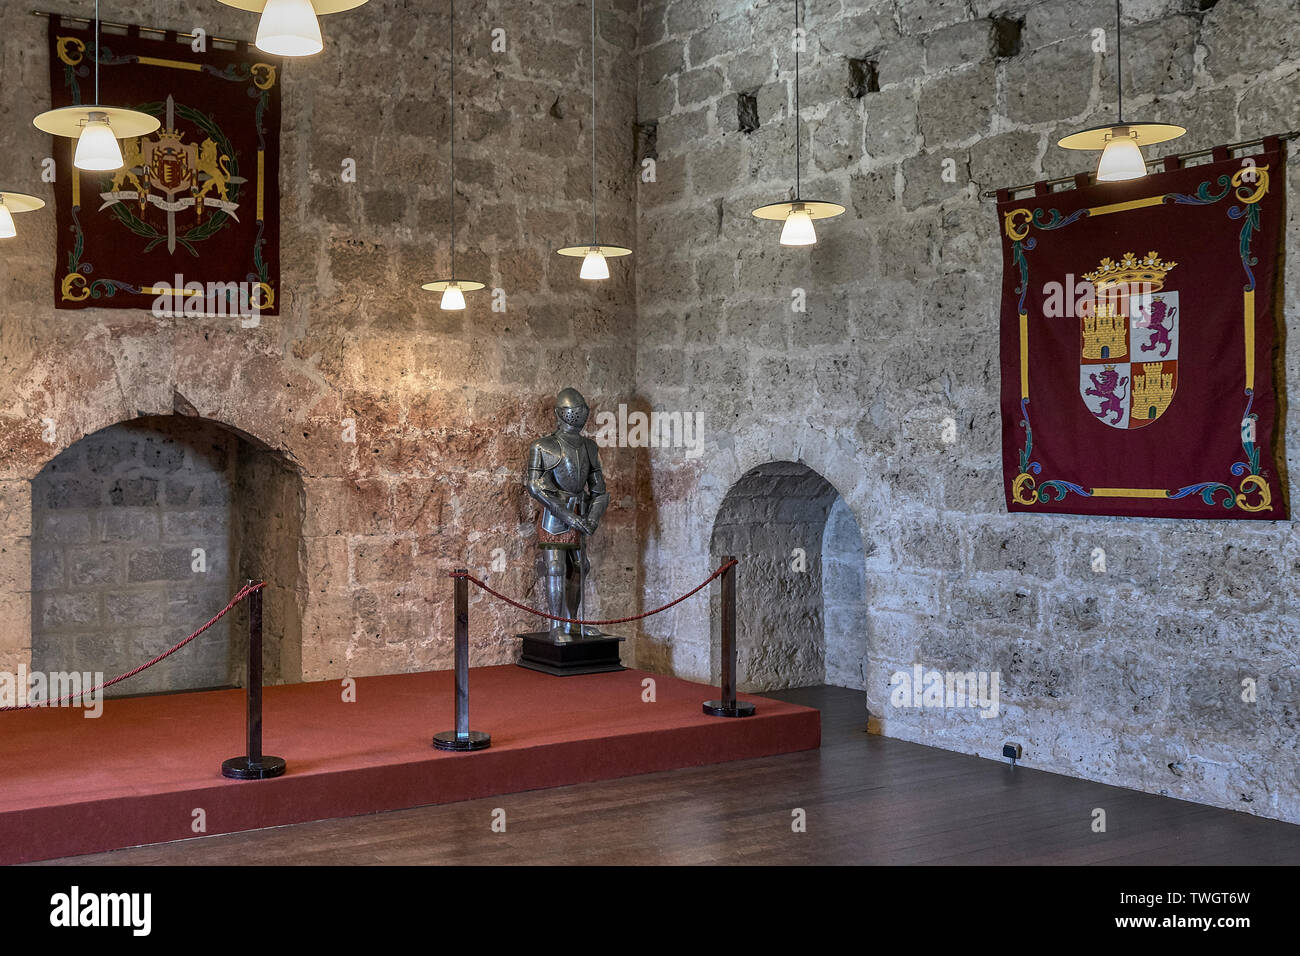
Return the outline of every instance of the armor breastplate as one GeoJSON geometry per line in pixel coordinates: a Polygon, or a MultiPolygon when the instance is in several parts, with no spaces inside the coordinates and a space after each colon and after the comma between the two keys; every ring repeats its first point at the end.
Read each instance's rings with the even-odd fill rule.
{"type": "MultiPolygon", "coordinates": [[[[540,441],[540,465],[543,469],[544,480],[557,492],[565,507],[577,513],[584,513],[589,499],[587,485],[591,470],[590,454],[584,439],[572,445],[555,434],[540,441]]],[[[566,522],[545,508],[541,516],[542,527],[549,532],[558,534],[569,530],[566,522]]]]}
{"type": "Polygon", "coordinates": [[[575,496],[585,491],[590,468],[585,440],[576,445],[571,445],[561,439],[557,441],[564,454],[551,470],[556,486],[562,491],[575,496]]]}

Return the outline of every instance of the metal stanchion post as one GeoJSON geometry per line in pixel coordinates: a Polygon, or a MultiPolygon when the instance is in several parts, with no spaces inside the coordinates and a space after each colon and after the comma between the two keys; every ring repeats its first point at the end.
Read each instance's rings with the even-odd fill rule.
{"type": "Polygon", "coordinates": [[[455,730],[437,733],[433,739],[433,746],[440,750],[465,752],[484,749],[490,746],[490,734],[469,730],[468,685],[469,659],[468,636],[468,581],[466,569],[456,569],[459,576],[454,578],[454,641],[456,694],[455,701],[455,730]]]}
{"type": "MultiPolygon", "coordinates": [[[[724,570],[721,576],[722,599],[721,622],[721,681],[722,699],[706,701],[703,705],[703,713],[719,717],[747,717],[755,714],[755,707],[752,703],[736,701],[737,650],[736,641],[736,586],[735,582],[736,564],[724,570]]],[[[721,557],[724,565],[735,560],[733,556],[728,555],[721,557]]]]}
{"type": "Polygon", "coordinates": [[[263,595],[261,588],[248,595],[249,619],[249,650],[246,694],[247,752],[245,756],[230,758],[222,763],[222,776],[234,779],[266,779],[283,775],[286,770],[285,760],[275,756],[264,756],[262,752],[262,715],[263,673],[262,650],[263,626],[263,595]]]}

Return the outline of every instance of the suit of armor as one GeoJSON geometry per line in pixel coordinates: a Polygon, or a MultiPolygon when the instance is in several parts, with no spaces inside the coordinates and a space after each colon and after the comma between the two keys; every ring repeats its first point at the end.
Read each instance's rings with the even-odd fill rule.
{"type": "MultiPolygon", "coordinates": [[[[540,581],[546,593],[549,613],[561,617],[580,618],[585,580],[590,568],[586,555],[585,538],[596,531],[609,502],[596,442],[581,435],[590,411],[581,394],[569,387],[558,395],[556,409],[557,431],[530,444],[526,480],[527,493],[543,506],[537,529],[540,553],[540,581]]],[[[569,640],[600,635],[599,629],[571,624],[556,624],[551,631],[552,638],[569,640]]]]}

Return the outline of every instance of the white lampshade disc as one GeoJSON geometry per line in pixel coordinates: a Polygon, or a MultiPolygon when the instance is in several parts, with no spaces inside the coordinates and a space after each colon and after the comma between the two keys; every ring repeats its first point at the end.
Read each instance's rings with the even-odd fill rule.
{"type": "Polygon", "coordinates": [[[460,279],[446,279],[438,280],[422,284],[421,288],[426,291],[437,292],[443,292],[454,283],[458,285],[462,292],[476,291],[485,288],[485,283],[460,279]]]}
{"type": "Polygon", "coordinates": [[[568,246],[556,250],[557,254],[570,257],[583,258],[590,252],[596,252],[608,258],[630,255],[632,250],[625,247],[592,243],[568,246]]]}
{"type": "Polygon", "coordinates": [[[59,108],[40,114],[32,121],[37,128],[52,135],[78,139],[93,113],[106,115],[115,138],[120,139],[132,138],[147,135],[159,129],[162,123],[155,117],[135,110],[99,105],[82,105],[59,108]]]}
{"type": "Polygon", "coordinates": [[[835,217],[845,212],[845,207],[832,202],[803,200],[772,203],[757,208],[752,211],[752,215],[757,218],[771,220],[786,220],[796,205],[801,205],[808,214],[811,219],[815,220],[835,217]]]}
{"type": "MultiPolygon", "coordinates": [[[[331,14],[350,10],[365,4],[369,0],[310,0],[317,15],[331,14]]],[[[267,0],[218,0],[225,5],[252,12],[262,12],[267,4],[267,0]]]]}
{"type": "Polygon", "coordinates": [[[0,198],[11,213],[18,213],[38,210],[47,205],[44,201],[36,197],[20,193],[0,191],[0,198]]]}
{"type": "Polygon", "coordinates": [[[1081,150],[1102,150],[1117,128],[1128,128],[1131,136],[1139,146],[1148,146],[1174,139],[1185,134],[1187,129],[1178,125],[1154,123],[1125,123],[1094,127],[1071,134],[1061,139],[1057,144],[1063,148],[1081,150]]]}

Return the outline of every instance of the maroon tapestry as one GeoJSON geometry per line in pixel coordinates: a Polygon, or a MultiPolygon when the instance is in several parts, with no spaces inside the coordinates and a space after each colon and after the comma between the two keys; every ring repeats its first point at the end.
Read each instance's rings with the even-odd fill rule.
{"type": "Polygon", "coordinates": [[[240,300],[263,314],[279,314],[279,200],[280,62],[246,45],[195,52],[190,41],[132,29],[126,34],[101,33],[98,52],[92,26],[51,17],[49,32],[52,107],[94,102],[93,59],[100,60],[100,102],[156,115],[163,126],[152,135],[121,141],[125,168],[107,173],[80,171],[73,166],[75,140],[54,138],[58,247],[54,292],[56,308],[109,307],[155,309],[174,302],[176,311],[241,315],[240,300]]]}
{"type": "Polygon", "coordinates": [[[999,194],[998,213],[1004,252],[1001,347],[1004,479],[1008,510],[1099,515],[1281,520],[1289,517],[1277,400],[1282,364],[1276,360],[1278,268],[1286,163],[1279,143],[1271,139],[1256,156],[1232,159],[1221,149],[1212,163],[1182,169],[1169,160],[1166,171],[1128,182],[1095,185],[1015,199],[999,194]]]}

